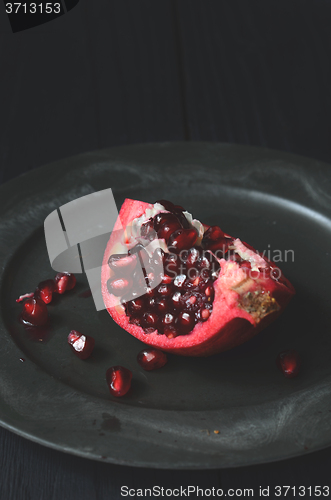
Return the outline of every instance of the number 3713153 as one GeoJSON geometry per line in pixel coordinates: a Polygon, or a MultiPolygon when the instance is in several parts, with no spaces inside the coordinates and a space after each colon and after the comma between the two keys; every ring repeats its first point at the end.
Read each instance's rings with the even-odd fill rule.
{"type": "Polygon", "coordinates": [[[54,2],[38,3],[29,3],[8,2],[6,5],[6,10],[7,14],[29,13],[33,14],[36,13],[57,14],[61,13],[61,5],[59,2],[53,3],[54,2]]]}

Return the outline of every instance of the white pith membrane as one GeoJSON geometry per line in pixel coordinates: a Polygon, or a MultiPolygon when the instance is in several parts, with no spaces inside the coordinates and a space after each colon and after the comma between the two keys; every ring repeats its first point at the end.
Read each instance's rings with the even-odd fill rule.
{"type": "MultiPolygon", "coordinates": [[[[253,278],[235,261],[216,257],[220,265],[220,272],[214,283],[218,282],[218,286],[230,293],[223,294],[230,308],[233,302],[252,316],[257,323],[271,312],[281,309],[275,299],[262,288],[266,278],[261,273],[270,266],[263,257],[246,246],[238,237],[232,241],[228,249],[239,255],[242,260],[250,263],[251,269],[257,275],[253,278]]],[[[171,213],[161,204],[155,203],[152,208],[148,208],[141,216],[136,218],[124,229],[122,238],[112,247],[112,254],[125,254],[139,243],[143,245],[150,258],[157,248],[161,248],[165,253],[169,253],[165,239],[158,239],[155,232],[155,239],[151,241],[141,236],[140,232],[142,225],[160,213],[171,213]]],[[[189,212],[183,211],[184,215],[191,227],[195,228],[198,234],[198,238],[194,246],[200,246],[205,232],[203,224],[198,220],[193,218],[189,212]]],[[[120,296],[114,306],[118,314],[125,314],[125,308],[121,302],[120,296]]],[[[175,279],[180,280],[180,275],[175,279]]],[[[215,256],[209,249],[208,251],[215,256]]]]}

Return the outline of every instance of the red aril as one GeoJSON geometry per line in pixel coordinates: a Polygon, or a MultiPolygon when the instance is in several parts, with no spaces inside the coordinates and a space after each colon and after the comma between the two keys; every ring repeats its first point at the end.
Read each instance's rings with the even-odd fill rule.
{"type": "MultiPolygon", "coordinates": [[[[141,341],[161,350],[188,356],[206,356],[232,348],[253,337],[281,313],[295,293],[293,286],[283,275],[279,278],[273,270],[277,266],[261,255],[252,247],[226,234],[217,226],[209,226],[196,220],[182,208],[164,200],[151,204],[133,200],[125,200],[105,252],[102,269],[102,293],[107,310],[119,325],[141,341]],[[123,255],[144,254],[146,277],[152,275],[157,260],[161,261],[164,269],[159,284],[155,278],[147,289],[141,277],[140,290],[133,285],[136,295],[133,302],[125,289],[109,287],[109,280],[115,280],[114,271],[110,263],[113,255],[118,253],[118,248],[123,249],[123,255]],[[182,225],[160,240],[155,233],[155,241],[146,238],[140,228],[147,225],[159,231],[167,224],[178,222],[182,225]],[[162,249],[154,252],[148,249],[150,244],[160,245],[162,249]],[[122,232],[116,229],[131,228],[124,237],[122,232]]],[[[116,279],[129,280],[130,276],[116,275],[116,279]]],[[[135,283],[136,269],[131,277],[135,283]]]]}
{"type": "Polygon", "coordinates": [[[117,397],[121,397],[125,395],[129,390],[131,386],[132,372],[126,368],[121,366],[113,366],[107,370],[106,374],[106,378],[111,395],[117,397]]]}
{"type": "Polygon", "coordinates": [[[153,348],[146,348],[139,352],[137,358],[138,363],[144,370],[149,371],[163,367],[167,362],[167,355],[163,352],[157,349],[153,348]]]}
{"type": "Polygon", "coordinates": [[[57,290],[57,286],[54,280],[50,279],[49,279],[39,283],[34,294],[42,299],[45,304],[49,304],[52,300],[53,294],[57,290]]]}
{"type": "Polygon", "coordinates": [[[91,356],[93,349],[94,349],[95,341],[93,337],[87,335],[83,335],[79,332],[75,330],[71,330],[69,334],[67,339],[69,346],[70,344],[71,349],[80,359],[84,360],[91,356]]]}
{"type": "Polygon", "coordinates": [[[276,363],[278,367],[283,373],[287,378],[292,378],[296,377],[299,373],[301,362],[299,355],[297,351],[292,349],[293,350],[289,350],[280,352],[276,359],[276,363]]]}
{"type": "Polygon", "coordinates": [[[74,275],[70,273],[57,273],[56,277],[55,275],[55,279],[56,287],[55,292],[62,294],[66,291],[74,288],[76,284],[76,279],[74,275]]]}
{"type": "Polygon", "coordinates": [[[46,324],[48,320],[48,313],[46,304],[38,297],[33,296],[32,298],[29,298],[24,302],[21,317],[22,322],[27,325],[38,326],[42,326],[46,324]]]}

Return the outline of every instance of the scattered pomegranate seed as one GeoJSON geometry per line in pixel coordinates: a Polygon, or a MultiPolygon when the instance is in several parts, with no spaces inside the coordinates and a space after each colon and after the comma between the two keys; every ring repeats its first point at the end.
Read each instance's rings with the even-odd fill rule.
{"type": "Polygon", "coordinates": [[[298,352],[295,350],[282,351],[282,352],[278,354],[276,361],[277,366],[283,373],[287,378],[293,378],[297,376],[299,372],[301,361],[298,352]]]}
{"type": "Polygon", "coordinates": [[[56,292],[62,295],[65,291],[73,289],[76,284],[76,279],[74,275],[70,273],[58,273],[55,277],[56,288],[55,291],[56,292]]]}
{"type": "Polygon", "coordinates": [[[36,287],[35,295],[41,298],[45,304],[49,304],[52,301],[53,293],[56,292],[57,286],[54,280],[50,279],[49,279],[39,283],[37,289],[36,287]]]}
{"type": "Polygon", "coordinates": [[[46,324],[48,320],[48,313],[46,304],[38,297],[33,296],[33,297],[26,300],[23,305],[23,309],[21,315],[21,319],[24,324],[35,326],[42,326],[46,324]]]}
{"type": "Polygon", "coordinates": [[[95,342],[94,338],[90,336],[84,335],[77,331],[73,330],[69,334],[67,340],[72,350],[79,358],[83,360],[87,359],[91,355],[94,348],[95,342]]]}
{"type": "Polygon", "coordinates": [[[124,396],[129,390],[131,386],[132,372],[126,368],[121,366],[113,366],[107,370],[106,374],[106,378],[109,388],[110,392],[113,396],[120,397],[124,396]]]}
{"type": "Polygon", "coordinates": [[[137,360],[139,364],[144,370],[149,371],[163,367],[167,362],[167,355],[163,352],[157,349],[152,348],[144,349],[138,353],[137,360]]]}

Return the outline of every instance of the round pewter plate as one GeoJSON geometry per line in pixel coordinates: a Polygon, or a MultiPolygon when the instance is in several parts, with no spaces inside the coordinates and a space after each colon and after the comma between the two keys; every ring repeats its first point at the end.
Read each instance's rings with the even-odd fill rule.
{"type": "Polygon", "coordinates": [[[0,424],[10,430],[44,445],[81,456],[114,463],[156,468],[214,468],[238,466],[277,460],[320,449],[331,444],[331,311],[330,305],[331,191],[331,167],[313,160],[270,150],[223,144],[193,143],[163,143],[122,147],[80,155],[39,168],[9,182],[0,188],[1,279],[0,424]],[[278,263],[298,292],[285,312],[277,321],[249,342],[231,351],[207,358],[186,358],[170,355],[167,366],[154,372],[143,372],[135,358],[144,345],[116,325],[105,310],[96,312],[92,297],[88,297],[86,275],[77,275],[78,283],[74,290],[56,298],[48,307],[51,321],[51,329],[42,336],[25,329],[17,320],[22,306],[14,301],[18,296],[34,289],[38,282],[54,276],[48,258],[42,225],[48,214],[71,200],[106,188],[112,188],[118,208],[126,197],[152,202],[163,197],[183,206],[197,218],[210,225],[217,224],[225,231],[246,241],[273,258],[277,254],[283,261],[278,263]],[[119,363],[134,372],[131,392],[123,398],[111,398],[105,379],[106,369],[119,363]],[[95,337],[96,346],[92,357],[84,362],[74,355],[65,341],[71,328],[95,337]],[[276,369],[275,358],[279,352],[291,348],[298,350],[302,359],[302,370],[297,378],[288,380],[276,369]]]}

